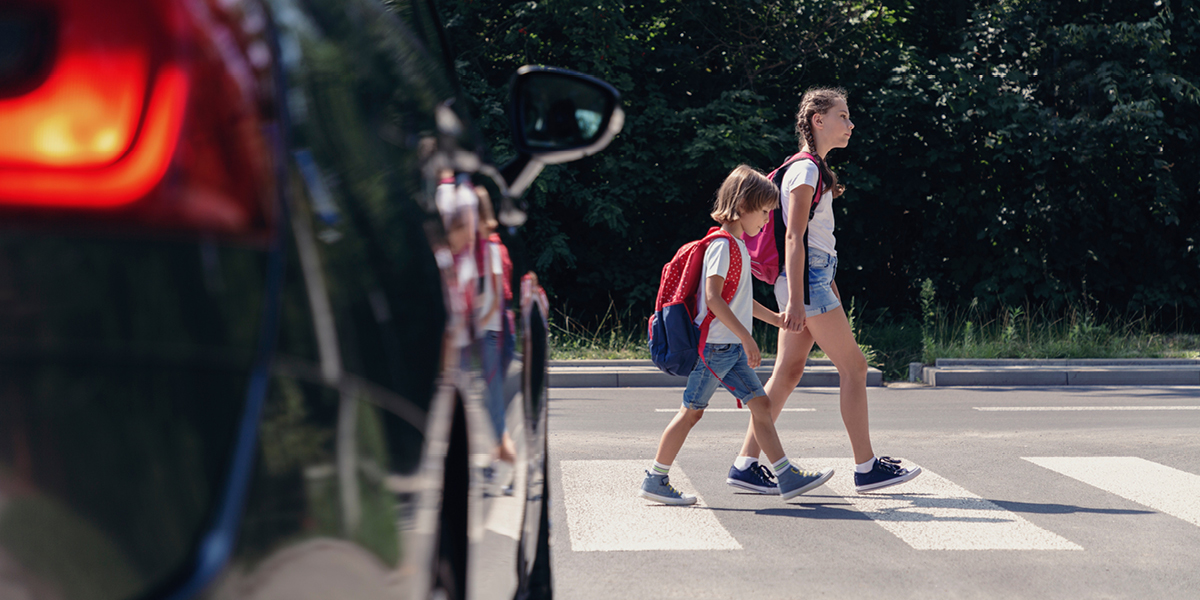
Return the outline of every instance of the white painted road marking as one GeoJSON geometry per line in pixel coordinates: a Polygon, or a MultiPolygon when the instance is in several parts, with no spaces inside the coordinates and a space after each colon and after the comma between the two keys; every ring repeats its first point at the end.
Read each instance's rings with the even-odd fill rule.
{"type": "Polygon", "coordinates": [[[1019,407],[974,407],[976,411],[997,412],[1028,412],[1051,411],[1164,411],[1187,410],[1200,410],[1200,406],[1177,406],[1041,406],[1019,407]]]}
{"type": "Polygon", "coordinates": [[[1200,526],[1200,476],[1136,457],[1024,457],[1025,460],[1140,504],[1200,526]]]}
{"type": "MultiPolygon", "coordinates": [[[[582,460],[560,461],[569,535],[572,551],[716,550],[742,550],[741,546],[720,523],[712,511],[705,508],[702,497],[695,506],[665,506],[640,498],[637,494],[649,464],[648,460],[582,460]]],[[[682,492],[694,494],[694,488],[681,468],[677,464],[670,470],[670,483],[682,492]]]]}
{"type": "Polygon", "coordinates": [[[524,503],[524,498],[515,496],[498,496],[490,499],[490,505],[485,527],[489,530],[516,540],[520,540],[524,503]]]}
{"type": "MultiPolygon", "coordinates": [[[[1036,526],[1014,513],[965,489],[926,469],[915,480],[878,492],[860,495],[853,488],[854,464],[848,459],[817,458],[813,459],[793,459],[793,463],[807,471],[833,467],[837,472],[826,486],[849,501],[855,508],[915,549],[922,550],[1083,550],[1080,546],[1056,534],[1036,526]]],[[[902,466],[915,467],[906,460],[902,466]]],[[[794,500],[803,502],[805,496],[800,496],[794,500]]],[[[822,487],[812,493],[820,494],[822,487]]]]}
{"type": "MultiPolygon", "coordinates": [[[[735,408],[709,408],[704,410],[705,414],[712,413],[739,412],[749,415],[749,410],[746,408],[739,409],[735,408]]],[[[815,412],[816,408],[783,408],[782,412],[815,412]]],[[[654,412],[671,413],[678,412],[679,408],[656,408],[654,412]]]]}

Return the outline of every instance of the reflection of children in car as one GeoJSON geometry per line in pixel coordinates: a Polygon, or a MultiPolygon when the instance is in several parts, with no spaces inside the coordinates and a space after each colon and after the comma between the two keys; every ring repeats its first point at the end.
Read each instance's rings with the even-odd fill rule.
{"type": "Polygon", "coordinates": [[[473,302],[474,288],[477,272],[473,254],[470,250],[474,245],[477,224],[478,198],[470,187],[456,182],[452,171],[446,170],[441,173],[440,182],[435,195],[436,203],[446,231],[446,244],[452,257],[454,274],[452,280],[448,282],[448,299],[451,304],[449,314],[451,321],[448,327],[452,352],[464,367],[469,363],[473,324],[461,315],[468,315],[473,302]]]}
{"type": "Polygon", "coordinates": [[[511,361],[511,355],[505,356],[505,336],[512,334],[511,325],[506,326],[509,318],[504,295],[505,290],[502,245],[493,234],[498,226],[488,192],[482,188],[475,188],[479,198],[478,211],[478,236],[475,253],[479,276],[475,292],[474,315],[476,334],[486,390],[487,403],[498,445],[494,454],[495,458],[510,464],[515,461],[515,449],[505,425],[506,402],[504,395],[505,374],[511,361]]]}

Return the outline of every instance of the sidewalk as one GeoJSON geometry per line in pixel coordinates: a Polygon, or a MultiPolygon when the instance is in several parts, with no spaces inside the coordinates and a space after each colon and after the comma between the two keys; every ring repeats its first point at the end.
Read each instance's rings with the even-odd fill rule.
{"type": "MultiPolygon", "coordinates": [[[[1035,360],[1013,359],[938,359],[933,367],[917,363],[910,365],[910,381],[936,387],[973,386],[1090,386],[1200,385],[1200,359],[1055,359],[1035,360]]],[[[579,361],[550,361],[549,386],[553,388],[616,387],[685,387],[687,378],[668,375],[660,371],[648,360],[583,360],[579,361]]],[[[799,387],[837,387],[839,379],[836,370],[829,360],[809,360],[799,387]]],[[[764,383],[769,377],[775,360],[766,358],[756,372],[764,383]]],[[[867,386],[884,386],[882,374],[878,369],[869,368],[867,386]]]]}
{"type": "Polygon", "coordinates": [[[1200,359],[1047,359],[1035,360],[1013,359],[938,359],[934,366],[915,364],[910,366],[910,380],[916,380],[916,372],[920,373],[919,380],[931,386],[1095,386],[1200,385],[1200,359]]]}

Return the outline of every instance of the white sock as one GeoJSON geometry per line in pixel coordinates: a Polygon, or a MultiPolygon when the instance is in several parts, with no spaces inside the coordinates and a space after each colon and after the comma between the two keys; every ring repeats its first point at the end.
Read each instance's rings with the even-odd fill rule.
{"type": "Polygon", "coordinates": [[[873,457],[866,462],[856,465],[856,472],[864,474],[870,472],[874,466],[876,461],[876,457],[873,457]]]}
{"type": "Polygon", "coordinates": [[[735,460],[733,466],[740,471],[744,471],[758,463],[758,459],[753,457],[743,456],[738,456],[735,460]]]}
{"type": "Polygon", "coordinates": [[[671,465],[666,465],[659,463],[655,461],[652,466],[651,473],[657,475],[667,475],[671,465]]]}
{"type": "Polygon", "coordinates": [[[773,469],[777,476],[787,469],[791,466],[788,458],[785,456],[780,459],[780,460],[772,464],[773,469]]]}

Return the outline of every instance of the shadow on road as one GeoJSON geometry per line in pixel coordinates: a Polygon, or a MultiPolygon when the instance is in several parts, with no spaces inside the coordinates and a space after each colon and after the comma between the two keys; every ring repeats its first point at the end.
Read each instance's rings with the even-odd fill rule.
{"type": "Polygon", "coordinates": [[[1086,513],[1121,515],[1133,515],[1156,514],[1156,511],[1148,510],[1090,508],[1064,504],[1019,502],[993,499],[989,501],[1011,512],[1041,514],[1063,514],[1086,513]]]}

